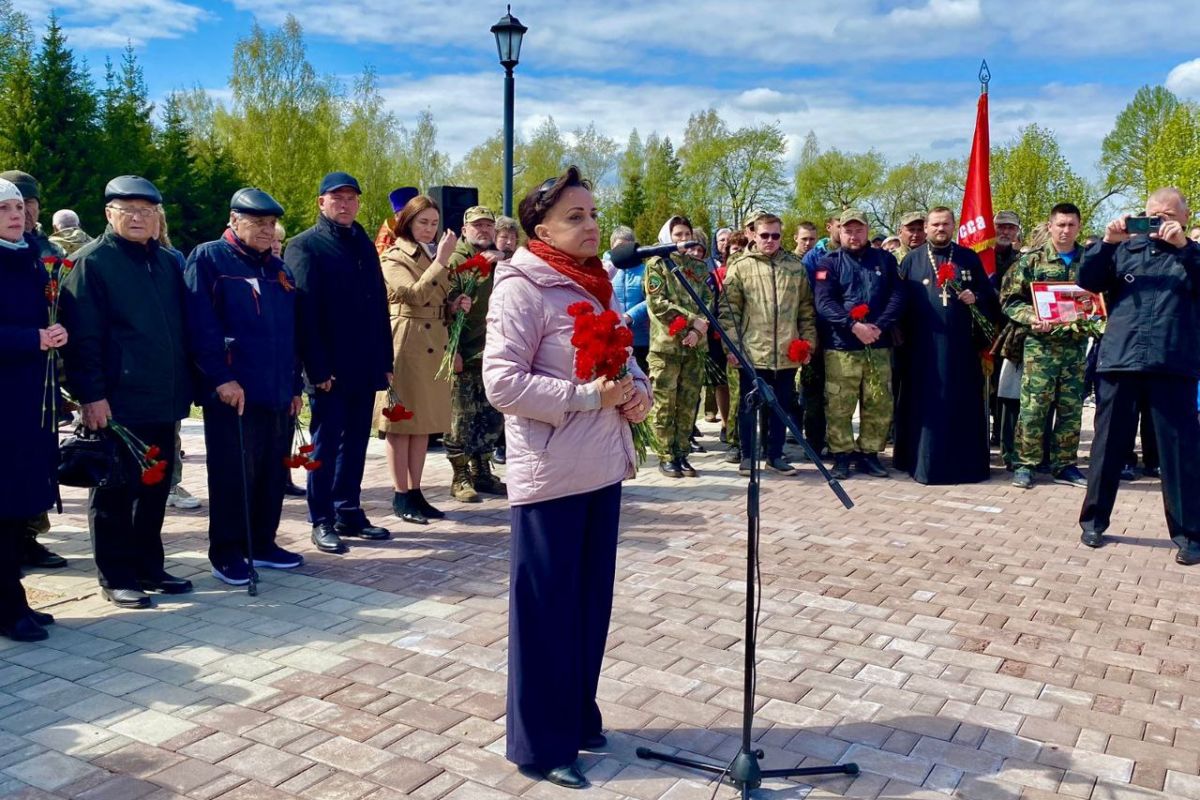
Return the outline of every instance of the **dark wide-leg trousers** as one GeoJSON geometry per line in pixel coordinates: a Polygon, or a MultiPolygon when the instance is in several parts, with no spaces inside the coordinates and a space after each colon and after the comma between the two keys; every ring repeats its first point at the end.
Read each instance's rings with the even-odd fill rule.
{"type": "Polygon", "coordinates": [[[602,723],[596,694],[611,614],[621,491],[620,482],[598,490],[511,508],[511,560],[507,722],[507,760],[542,770],[573,763],[584,740],[601,732],[602,723]]]}
{"type": "Polygon", "coordinates": [[[307,497],[310,523],[361,522],[366,518],[360,506],[361,486],[375,403],[375,391],[368,389],[346,389],[335,382],[329,391],[316,390],[310,398],[312,413],[310,428],[314,447],[313,458],[322,462],[322,467],[308,473],[307,497]]]}
{"type": "MultiPolygon", "coordinates": [[[[743,460],[754,456],[746,450],[751,435],[751,427],[762,419],[767,432],[765,439],[760,439],[760,451],[764,459],[771,460],[782,457],[786,438],[786,427],[772,410],[761,404],[757,410],[751,408],[744,398],[754,388],[755,374],[739,369],[742,401],[739,411],[739,436],[742,447],[743,460]]],[[[796,369],[771,370],[756,369],[756,373],[772,388],[778,401],[785,411],[791,409],[796,399],[796,369]]]]}
{"type": "Polygon", "coordinates": [[[1099,373],[1097,380],[1097,407],[1087,489],[1079,521],[1084,530],[1102,533],[1107,530],[1130,444],[1134,438],[1140,402],[1145,404],[1145,412],[1151,417],[1159,453],[1162,489],[1168,533],[1177,546],[1200,547],[1200,426],[1196,411],[1197,381],[1188,377],[1149,373],[1099,373]]]}
{"type": "MultiPolygon", "coordinates": [[[[163,571],[165,558],[162,537],[162,528],[170,485],[169,478],[148,487],[140,482],[140,472],[124,445],[120,445],[120,451],[129,464],[129,481],[123,486],[91,489],[89,495],[89,527],[100,586],[110,589],[139,589],[139,580],[157,579],[163,571]]],[[[160,451],[159,459],[168,462],[165,471],[167,476],[172,474],[175,455],[175,423],[157,424],[132,424],[125,426],[147,445],[157,445],[160,451]]]]}
{"type": "Polygon", "coordinates": [[[28,519],[0,519],[0,624],[11,625],[30,611],[21,581],[21,566],[28,519]]]}
{"type": "Polygon", "coordinates": [[[204,426],[209,494],[209,559],[215,566],[223,566],[240,557],[248,559],[245,502],[243,498],[243,463],[248,493],[250,524],[254,553],[261,554],[273,546],[281,515],[284,487],[288,477],[282,466],[283,460],[289,453],[294,421],[287,409],[246,406],[241,419],[243,436],[239,442],[237,409],[223,403],[206,403],[204,407],[204,426]]]}

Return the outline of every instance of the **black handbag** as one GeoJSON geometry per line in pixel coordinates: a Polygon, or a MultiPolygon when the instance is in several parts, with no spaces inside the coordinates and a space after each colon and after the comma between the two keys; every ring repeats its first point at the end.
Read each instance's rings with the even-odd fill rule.
{"type": "Polygon", "coordinates": [[[121,456],[122,444],[112,436],[100,431],[90,431],[79,425],[73,435],[64,440],[59,447],[59,463],[57,475],[59,485],[89,488],[111,488],[124,485],[128,479],[128,470],[121,456]]]}

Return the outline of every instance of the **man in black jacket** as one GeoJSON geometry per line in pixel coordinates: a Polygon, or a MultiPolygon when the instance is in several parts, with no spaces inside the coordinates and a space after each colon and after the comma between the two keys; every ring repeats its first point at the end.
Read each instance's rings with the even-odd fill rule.
{"type": "Polygon", "coordinates": [[[285,252],[285,260],[296,278],[299,352],[311,393],[314,458],[325,466],[308,474],[308,503],[314,546],[325,552],[346,552],[340,536],[355,536],[372,540],[388,539],[389,532],[370,523],[360,505],[360,492],[376,392],[387,389],[392,380],[393,354],[385,286],[377,251],[370,237],[355,220],[359,210],[361,190],[356,179],[344,172],[326,174],[320,184],[318,200],[320,215],[316,224],[292,239],[285,252]]]}
{"type": "Polygon", "coordinates": [[[1097,410],[1087,490],[1080,517],[1082,543],[1090,547],[1102,547],[1120,480],[1120,473],[1134,439],[1139,402],[1144,403],[1153,421],[1159,450],[1167,530],[1178,548],[1175,561],[1185,565],[1200,564],[1200,423],[1197,418],[1197,380],[1200,375],[1200,245],[1185,238],[1184,227],[1190,217],[1187,202],[1177,188],[1162,188],[1149,195],[1145,214],[1160,221],[1157,233],[1130,235],[1126,216],[1108,223],[1103,240],[1086,251],[1077,282],[1090,291],[1106,293],[1109,318],[1099,349],[1097,369],[1097,410]]]}
{"type": "Polygon", "coordinates": [[[192,251],[186,266],[189,347],[200,376],[199,401],[203,408],[210,507],[209,556],[214,577],[232,586],[249,584],[252,566],[288,570],[303,565],[303,558],[278,546],[275,539],[288,475],[281,462],[288,456],[295,429],[295,415],[300,411],[302,386],[295,346],[295,284],[283,262],[272,251],[276,223],[284,210],[269,194],[258,188],[244,188],[232,195],[229,227],[221,239],[199,245],[192,251]],[[250,531],[246,530],[245,510],[248,502],[250,531]]]}
{"type": "MultiPolygon", "coordinates": [[[[135,175],[111,179],[104,192],[108,227],[102,236],[75,253],[74,267],[62,284],[61,310],[71,338],[65,353],[68,389],[81,404],[84,424],[91,430],[108,427],[111,419],[147,446],[158,448],[168,476],[174,459],[175,423],[188,415],[192,393],[184,342],[184,284],[176,257],[158,244],[160,193],[150,181],[135,175]]],[[[145,590],[174,594],[192,591],[191,582],[166,574],[161,530],[170,482],[143,483],[134,475],[124,486],[94,489],[90,495],[89,518],[95,560],[104,597],[122,607],[145,608],[151,604],[145,590]]]]}

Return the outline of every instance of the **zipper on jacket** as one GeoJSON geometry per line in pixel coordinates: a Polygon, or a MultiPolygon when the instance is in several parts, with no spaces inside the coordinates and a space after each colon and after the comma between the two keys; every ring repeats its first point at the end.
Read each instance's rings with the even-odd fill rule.
{"type": "Polygon", "coordinates": [[[772,277],[773,303],[773,326],[772,339],[773,343],[772,356],[773,372],[778,372],[778,308],[777,277],[776,266],[772,257],[769,261],[772,277]]]}

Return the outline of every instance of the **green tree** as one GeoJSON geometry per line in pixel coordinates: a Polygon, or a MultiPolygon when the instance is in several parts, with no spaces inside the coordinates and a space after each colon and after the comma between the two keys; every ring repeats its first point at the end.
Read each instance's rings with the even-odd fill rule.
{"type": "Polygon", "coordinates": [[[1144,182],[1147,192],[1166,186],[1173,186],[1181,190],[1194,206],[1200,201],[1200,105],[1187,103],[1179,105],[1165,121],[1150,143],[1144,168],[1144,182]]]}
{"type": "MultiPolygon", "coordinates": [[[[452,170],[450,178],[452,185],[477,187],[480,204],[496,210],[502,209],[504,177],[504,133],[499,130],[488,139],[472,148],[452,170]]],[[[521,196],[515,196],[514,201],[514,211],[519,201],[521,196]]]]}
{"type": "Polygon", "coordinates": [[[342,134],[332,144],[329,162],[357,177],[363,192],[359,221],[372,233],[378,224],[393,214],[387,194],[399,184],[401,167],[399,147],[401,126],[395,115],[385,109],[375,70],[369,66],[356,80],[352,94],[342,109],[343,125],[342,134]]]}
{"type": "Polygon", "coordinates": [[[660,138],[652,133],[645,143],[645,176],[643,186],[646,198],[645,211],[632,223],[639,242],[656,242],[661,226],[673,215],[683,212],[681,176],[682,167],[669,137],[660,138]]]}
{"type": "Polygon", "coordinates": [[[34,54],[34,39],[29,18],[14,10],[9,0],[0,0],[0,101],[5,109],[5,123],[0,128],[0,155],[4,168],[31,169],[30,153],[35,137],[35,113],[31,82],[34,54]]]}
{"type": "Polygon", "coordinates": [[[903,214],[912,211],[928,212],[931,208],[943,205],[956,209],[961,205],[962,188],[960,184],[964,180],[965,162],[953,159],[945,161],[928,161],[913,155],[907,162],[890,167],[874,193],[862,202],[871,217],[871,230],[894,233],[903,214]]]}
{"type": "Polygon", "coordinates": [[[449,156],[437,149],[437,129],[432,114],[428,109],[419,112],[416,126],[411,131],[402,127],[400,134],[400,149],[398,171],[399,179],[397,185],[415,186],[422,191],[427,191],[431,186],[440,185],[446,180],[450,172],[449,156]]]}
{"type": "Polygon", "coordinates": [[[514,187],[513,204],[515,209],[526,194],[549,178],[559,175],[567,165],[568,145],[552,116],[548,118],[538,126],[527,142],[514,146],[514,187]]]}
{"type": "Polygon", "coordinates": [[[873,150],[863,153],[846,153],[836,149],[821,151],[815,134],[810,132],[806,138],[795,173],[793,207],[798,216],[818,220],[849,207],[864,205],[878,193],[886,174],[886,163],[883,157],[873,150]]]}
{"type": "Polygon", "coordinates": [[[1060,202],[1072,202],[1079,206],[1083,214],[1083,224],[1085,229],[1099,201],[1096,191],[1074,172],[1063,154],[1052,130],[1032,124],[1024,128],[1008,143],[991,151],[990,168],[993,190],[993,206],[998,209],[1012,209],[1028,227],[1047,219],[1051,206],[1060,202]]]}
{"type": "Polygon", "coordinates": [[[572,134],[572,140],[564,159],[570,164],[574,164],[580,168],[584,175],[595,187],[599,187],[608,175],[616,167],[619,150],[619,146],[615,141],[596,130],[594,123],[590,123],[586,128],[577,128],[572,134]]]}
{"type": "Polygon", "coordinates": [[[118,175],[139,174],[154,180],[159,176],[159,169],[154,163],[154,126],[152,122],[153,105],[149,101],[143,71],[137,60],[132,47],[127,45],[123,53],[119,71],[114,70],[111,60],[106,59],[105,85],[100,95],[98,157],[93,159],[96,182],[94,186],[98,193],[110,178],[118,175]]]}
{"type": "Polygon", "coordinates": [[[1150,189],[1145,171],[1152,147],[1164,134],[1163,127],[1180,106],[1180,101],[1173,93],[1161,86],[1143,86],[1138,90],[1133,99],[1118,115],[1113,129],[1103,140],[1100,167],[1104,172],[1106,189],[1129,193],[1144,201],[1150,189]]]}
{"type": "Polygon", "coordinates": [[[645,170],[645,152],[638,132],[635,128],[631,133],[625,149],[619,160],[618,171],[618,188],[620,193],[618,209],[619,223],[632,227],[646,209],[646,197],[643,185],[645,170]]]}

